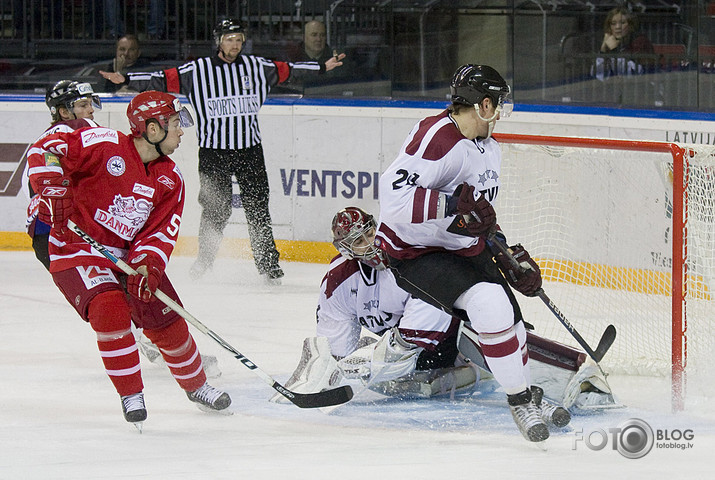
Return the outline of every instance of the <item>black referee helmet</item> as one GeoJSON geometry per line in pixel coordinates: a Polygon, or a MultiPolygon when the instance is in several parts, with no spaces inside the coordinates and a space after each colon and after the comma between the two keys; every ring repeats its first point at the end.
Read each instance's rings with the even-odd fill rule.
{"type": "Polygon", "coordinates": [[[217,48],[220,44],[222,36],[227,34],[242,33],[244,36],[244,42],[245,40],[245,30],[242,24],[238,20],[232,19],[225,19],[218,22],[213,31],[214,40],[217,48]]]}

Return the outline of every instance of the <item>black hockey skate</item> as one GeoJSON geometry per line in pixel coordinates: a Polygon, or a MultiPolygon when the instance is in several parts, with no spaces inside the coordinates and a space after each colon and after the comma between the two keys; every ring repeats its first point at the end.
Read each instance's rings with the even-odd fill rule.
{"type": "Polygon", "coordinates": [[[269,267],[266,272],[263,273],[266,283],[267,284],[273,286],[280,286],[282,283],[282,278],[284,274],[283,270],[278,265],[274,265],[276,266],[269,267]]]}
{"type": "Polygon", "coordinates": [[[535,404],[532,399],[532,394],[530,390],[526,390],[518,394],[507,395],[508,402],[514,420],[521,433],[528,441],[535,442],[542,442],[549,438],[549,432],[547,427],[541,418],[541,411],[535,404]]]}
{"type": "Polygon", "coordinates": [[[222,391],[211,386],[207,383],[204,383],[204,385],[198,389],[192,392],[185,392],[191,401],[196,403],[201,410],[211,412],[220,411],[224,410],[231,405],[231,399],[228,393],[222,391]]]}
{"type": "Polygon", "coordinates": [[[545,399],[543,397],[544,392],[542,388],[537,386],[532,386],[531,389],[533,402],[541,410],[541,418],[546,425],[560,428],[564,427],[570,423],[571,416],[567,409],[552,403],[545,399]]]}
{"type": "Polygon", "coordinates": [[[140,433],[142,432],[143,421],[145,421],[147,417],[147,412],[144,401],[143,392],[137,393],[121,397],[122,409],[125,420],[130,423],[133,423],[140,433]]]}

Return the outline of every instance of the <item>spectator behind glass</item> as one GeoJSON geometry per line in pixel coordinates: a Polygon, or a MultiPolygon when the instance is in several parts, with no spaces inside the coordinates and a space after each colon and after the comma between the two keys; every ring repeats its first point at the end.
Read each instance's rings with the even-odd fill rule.
{"type": "MultiPolygon", "coordinates": [[[[107,71],[120,73],[124,75],[129,72],[144,71],[151,63],[141,57],[141,52],[139,42],[136,36],[132,35],[125,35],[118,40],[116,44],[116,49],[115,58],[105,67],[107,71]]],[[[103,91],[108,93],[134,91],[123,86],[121,87],[105,79],[103,87],[103,91]]]]}
{"type": "Polygon", "coordinates": [[[629,11],[623,7],[618,7],[611,10],[608,14],[604,23],[604,36],[600,51],[602,53],[616,53],[620,52],[635,53],[642,53],[646,54],[654,52],[653,46],[649,39],[642,33],[638,32],[640,24],[636,15],[629,11]]]}
{"type": "Polygon", "coordinates": [[[291,62],[295,62],[316,61],[320,63],[327,61],[330,57],[334,56],[338,53],[332,50],[327,44],[326,26],[322,21],[314,20],[306,23],[304,27],[304,34],[302,42],[287,52],[286,59],[291,62]]]}
{"type": "Polygon", "coordinates": [[[600,80],[608,76],[641,74],[652,68],[654,62],[646,58],[638,58],[639,55],[646,55],[654,53],[653,45],[645,35],[639,32],[640,23],[635,15],[622,6],[610,10],[604,23],[604,36],[600,49],[600,53],[609,54],[623,53],[632,55],[621,57],[596,58],[594,76],[600,80]]]}
{"type": "MultiPolygon", "coordinates": [[[[315,61],[322,64],[331,58],[341,61],[345,58],[345,54],[333,49],[327,44],[327,38],[326,27],[323,22],[316,20],[308,21],[304,26],[304,32],[303,41],[294,45],[286,51],[283,60],[291,63],[315,61]]],[[[302,84],[306,86],[325,84],[328,79],[338,76],[344,76],[348,74],[347,69],[343,68],[330,71],[326,75],[316,78],[311,78],[291,79],[285,84],[289,88],[294,88],[302,84]]],[[[276,91],[280,93],[281,89],[276,91]]]]}

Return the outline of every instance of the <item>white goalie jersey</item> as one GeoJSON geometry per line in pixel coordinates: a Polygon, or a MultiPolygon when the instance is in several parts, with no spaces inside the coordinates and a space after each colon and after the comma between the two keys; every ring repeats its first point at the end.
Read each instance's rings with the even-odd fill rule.
{"type": "Polygon", "coordinates": [[[424,302],[412,297],[398,286],[392,273],[389,269],[377,271],[356,260],[349,260],[339,255],[332,260],[330,267],[322,282],[317,311],[317,336],[329,338],[332,356],[344,357],[352,353],[357,347],[362,327],[378,335],[399,324],[404,339],[417,345],[429,348],[439,334],[447,331],[452,323],[452,317],[424,302]]]}

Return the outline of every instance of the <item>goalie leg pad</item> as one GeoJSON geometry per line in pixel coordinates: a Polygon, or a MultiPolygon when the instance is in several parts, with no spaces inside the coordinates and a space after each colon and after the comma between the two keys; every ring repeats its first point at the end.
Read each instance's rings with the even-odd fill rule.
{"type": "Polygon", "coordinates": [[[400,397],[407,397],[428,398],[436,396],[448,395],[452,397],[459,392],[471,391],[478,381],[478,370],[472,363],[460,366],[415,372],[409,375],[393,380],[376,383],[370,386],[370,390],[387,396],[400,397]]]}
{"type": "MultiPolygon", "coordinates": [[[[332,355],[327,337],[309,337],[304,340],[301,358],[297,367],[285,385],[285,387],[297,393],[309,393],[322,391],[338,384],[342,378],[338,363],[332,355]]],[[[278,392],[269,401],[276,403],[287,403],[290,401],[278,392]]]]}
{"type": "Polygon", "coordinates": [[[614,396],[609,384],[596,365],[591,363],[582,365],[578,372],[572,377],[565,389],[563,403],[566,408],[583,413],[589,413],[605,409],[618,408],[624,407],[624,405],[620,404],[614,396]]]}

